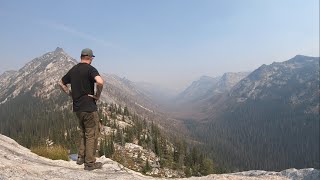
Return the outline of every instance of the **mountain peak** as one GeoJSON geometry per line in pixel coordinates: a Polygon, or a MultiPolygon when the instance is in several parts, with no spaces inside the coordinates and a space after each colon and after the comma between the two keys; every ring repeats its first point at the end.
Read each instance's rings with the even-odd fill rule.
{"type": "Polygon", "coordinates": [[[295,56],[287,61],[285,61],[289,63],[293,62],[298,63],[303,63],[310,60],[312,61],[313,60],[319,59],[319,57],[315,57],[302,55],[297,55],[295,56]]]}
{"type": "Polygon", "coordinates": [[[293,59],[302,58],[308,57],[308,56],[297,54],[299,55],[294,56],[293,59]]]}
{"type": "Polygon", "coordinates": [[[213,78],[209,76],[204,75],[202,76],[201,76],[199,80],[201,81],[202,80],[206,80],[204,81],[208,80],[213,79],[213,78]]]}
{"type": "Polygon", "coordinates": [[[62,48],[58,47],[57,47],[54,52],[59,52],[57,53],[61,52],[65,52],[64,51],[62,48]]]}

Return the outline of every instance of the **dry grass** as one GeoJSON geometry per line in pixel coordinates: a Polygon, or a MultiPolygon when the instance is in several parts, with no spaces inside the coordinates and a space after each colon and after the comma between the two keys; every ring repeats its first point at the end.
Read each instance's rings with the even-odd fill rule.
{"type": "Polygon", "coordinates": [[[59,159],[69,161],[69,157],[68,152],[65,148],[59,145],[55,145],[50,147],[43,146],[35,147],[31,147],[31,152],[32,152],[40,156],[42,156],[53,160],[57,160],[59,159]]]}

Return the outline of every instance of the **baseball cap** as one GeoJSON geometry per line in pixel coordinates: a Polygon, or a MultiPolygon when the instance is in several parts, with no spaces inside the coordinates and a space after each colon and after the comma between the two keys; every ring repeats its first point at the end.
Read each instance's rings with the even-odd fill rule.
{"type": "Polygon", "coordinates": [[[86,56],[95,57],[93,54],[93,51],[91,49],[87,48],[86,48],[82,50],[81,53],[82,56],[86,56]]]}

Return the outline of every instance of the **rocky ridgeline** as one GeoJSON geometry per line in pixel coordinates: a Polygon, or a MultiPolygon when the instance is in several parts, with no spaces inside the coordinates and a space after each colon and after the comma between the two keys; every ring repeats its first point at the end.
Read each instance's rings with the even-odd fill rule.
{"type": "Polygon", "coordinates": [[[319,57],[311,57],[298,55],[293,58],[287,61],[283,62],[275,62],[270,65],[263,65],[257,69],[237,84],[234,87],[231,91],[231,95],[237,97],[243,101],[250,99],[258,99],[262,100],[269,99],[283,99],[287,100],[282,96],[289,94],[292,96],[286,97],[289,102],[293,105],[304,103],[312,104],[312,102],[318,101],[318,90],[317,92],[319,81],[319,57]]]}

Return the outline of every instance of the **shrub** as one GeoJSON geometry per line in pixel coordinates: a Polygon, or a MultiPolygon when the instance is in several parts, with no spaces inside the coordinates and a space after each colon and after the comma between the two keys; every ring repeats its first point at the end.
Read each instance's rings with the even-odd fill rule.
{"type": "Polygon", "coordinates": [[[45,146],[31,147],[31,152],[32,152],[40,156],[42,156],[53,160],[57,160],[59,159],[69,161],[69,157],[67,149],[66,149],[60,145],[52,145],[54,146],[47,147],[45,146]]]}

